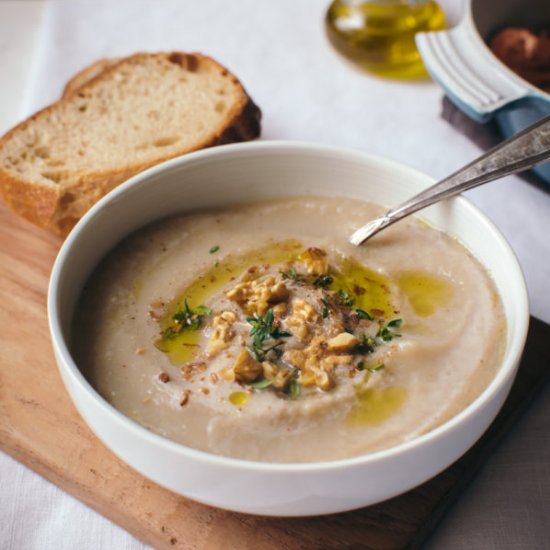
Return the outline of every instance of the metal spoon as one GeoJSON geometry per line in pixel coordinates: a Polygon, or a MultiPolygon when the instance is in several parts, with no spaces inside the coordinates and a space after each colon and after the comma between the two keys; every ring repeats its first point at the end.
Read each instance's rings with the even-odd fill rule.
{"type": "Polygon", "coordinates": [[[550,116],[549,116],[518,133],[490,150],[479,158],[400,205],[368,223],[353,233],[349,240],[353,244],[359,246],[378,232],[405,217],[437,202],[496,179],[528,169],[550,158],[550,116]]]}

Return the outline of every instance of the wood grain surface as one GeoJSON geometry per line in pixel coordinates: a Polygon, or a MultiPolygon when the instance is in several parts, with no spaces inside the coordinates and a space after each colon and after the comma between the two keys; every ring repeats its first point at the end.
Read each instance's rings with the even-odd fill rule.
{"type": "Polygon", "coordinates": [[[307,518],[270,518],[227,512],[196,503],[157,486],[118,460],[91,432],[75,410],[64,388],[55,364],[47,327],[46,300],[48,277],[62,240],[22,221],[0,204],[0,448],[15,458],[155,548],[179,548],[192,550],[229,549],[245,550],[382,549],[415,548],[422,542],[483,463],[489,454],[550,375],[550,326],[532,318],[527,347],[518,377],[506,405],[493,425],[478,444],[446,471],[413,491],[378,505],[342,514],[307,518]]]}

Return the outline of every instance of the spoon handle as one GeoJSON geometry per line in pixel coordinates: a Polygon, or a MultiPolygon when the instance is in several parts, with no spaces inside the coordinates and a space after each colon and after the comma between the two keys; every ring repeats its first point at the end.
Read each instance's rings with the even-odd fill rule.
{"type": "Polygon", "coordinates": [[[352,244],[359,245],[384,228],[409,215],[434,203],[480,185],[508,175],[528,169],[550,158],[550,117],[547,117],[509,138],[469,164],[393,209],[358,229],[349,239],[352,244]]]}

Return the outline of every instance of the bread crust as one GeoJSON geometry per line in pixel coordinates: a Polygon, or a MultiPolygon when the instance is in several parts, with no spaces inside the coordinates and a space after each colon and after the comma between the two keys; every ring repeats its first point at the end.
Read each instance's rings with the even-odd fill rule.
{"type": "Polygon", "coordinates": [[[152,166],[180,155],[201,149],[223,144],[252,140],[260,135],[261,111],[246,92],[241,83],[224,67],[212,59],[199,53],[168,52],[164,53],[138,53],[120,60],[101,60],[84,69],[69,81],[61,99],[39,111],[7,132],[0,140],[0,153],[7,142],[30,125],[36,124],[42,117],[58,109],[59,105],[72,100],[75,94],[88,90],[92,90],[121,64],[138,63],[145,56],[164,57],[189,69],[189,64],[206,63],[229,75],[241,90],[240,96],[226,116],[223,124],[213,130],[207,138],[177,152],[158,156],[153,160],[104,171],[72,173],[62,185],[53,184],[49,185],[27,180],[0,164],[0,191],[7,205],[18,214],[35,224],[63,236],[67,235],[78,220],[94,203],[115,187],[132,176],[152,166]]]}
{"type": "Polygon", "coordinates": [[[73,95],[77,90],[97,77],[106,70],[118,64],[118,63],[124,59],[116,57],[118,58],[105,58],[97,60],[74,75],[66,84],[62,93],[62,98],[67,98],[73,95]]]}

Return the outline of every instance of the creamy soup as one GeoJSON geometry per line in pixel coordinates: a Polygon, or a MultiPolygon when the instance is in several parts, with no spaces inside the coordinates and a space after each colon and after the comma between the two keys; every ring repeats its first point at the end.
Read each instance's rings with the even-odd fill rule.
{"type": "Polygon", "coordinates": [[[85,286],[74,323],[73,351],[87,378],[104,398],[130,418],[158,434],[192,447],[226,456],[273,462],[308,462],[341,459],[384,449],[418,437],[451,418],[475,399],[494,376],[503,354],[505,324],[502,305],[490,276],[473,256],[456,240],[415,219],[403,220],[358,248],[346,242],[353,230],[382,212],[380,206],[349,199],[301,197],[196,213],[161,221],[128,237],[107,256],[85,286]]]}

